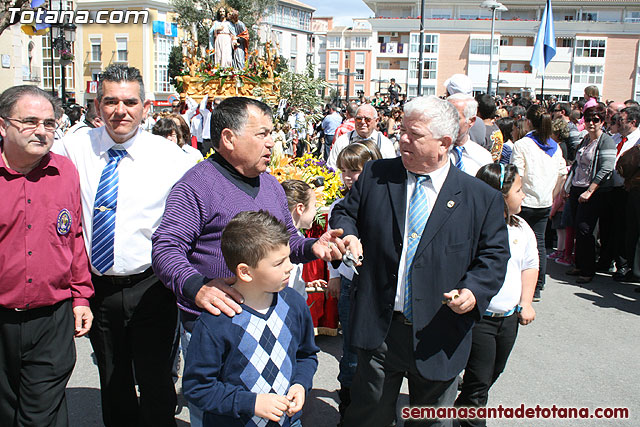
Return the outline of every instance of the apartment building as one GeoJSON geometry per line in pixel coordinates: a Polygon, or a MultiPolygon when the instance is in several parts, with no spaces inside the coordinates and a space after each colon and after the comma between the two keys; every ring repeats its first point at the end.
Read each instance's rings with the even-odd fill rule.
{"type": "Polygon", "coordinates": [[[299,73],[305,72],[308,63],[313,61],[313,53],[312,38],[313,34],[311,26],[312,16],[316,9],[296,0],[278,0],[276,6],[268,12],[264,19],[260,21],[259,28],[260,42],[271,41],[278,50],[279,54],[287,60],[291,71],[299,73]]]}
{"type": "Polygon", "coordinates": [[[42,82],[42,64],[43,60],[42,37],[37,35],[29,35],[24,32],[19,24],[8,27],[0,36],[0,92],[10,87],[20,85],[34,85],[39,86],[42,82]]]}
{"type": "Polygon", "coordinates": [[[371,79],[374,79],[374,63],[372,54],[373,36],[371,25],[366,19],[353,19],[353,26],[333,26],[333,17],[319,17],[314,19],[314,32],[316,49],[318,61],[316,67],[319,71],[318,76],[325,79],[342,99],[348,94],[349,98],[357,97],[361,95],[370,96],[371,79]]]}
{"type": "Polygon", "coordinates": [[[130,14],[122,17],[116,12],[112,17],[119,23],[99,24],[95,23],[79,25],[76,40],[76,72],[78,83],[77,103],[85,103],[96,97],[98,76],[108,65],[117,63],[135,67],[141,70],[145,87],[145,97],[151,100],[154,108],[165,108],[171,105],[171,101],[176,98],[175,91],[169,81],[168,69],[169,55],[172,47],[180,44],[179,32],[169,0],[76,0],[77,9],[90,11],[93,17],[98,10],[111,11],[124,11],[130,14]]]}
{"type": "MultiPolygon", "coordinates": [[[[597,85],[605,98],[622,100],[640,96],[639,42],[640,26],[640,2],[629,0],[604,0],[597,1],[553,0],[553,9],[557,54],[545,70],[544,95],[555,95],[563,99],[572,99],[582,96],[585,85],[597,85]]],[[[460,0],[455,2],[431,1],[426,3],[424,27],[422,85],[424,94],[444,94],[444,81],[452,74],[461,73],[469,75],[473,79],[475,92],[487,91],[491,38],[491,11],[480,7],[481,1],[460,0]]],[[[372,94],[381,86],[383,90],[388,80],[395,78],[409,96],[417,96],[419,55],[420,0],[363,0],[376,16],[368,20],[371,29],[368,41],[371,53],[370,77],[364,80],[366,97],[372,94]]],[[[541,1],[523,0],[504,0],[508,11],[496,13],[492,70],[493,80],[491,90],[500,94],[527,91],[541,92],[542,77],[531,70],[529,63],[545,3],[541,1]]],[[[354,20],[354,26],[327,33],[327,53],[331,44],[346,47],[352,34],[360,20],[354,20]]],[[[328,82],[332,82],[330,69],[345,70],[345,61],[328,58],[325,67],[328,82]]]]}
{"type": "MultiPolygon", "coordinates": [[[[34,25],[23,25],[16,23],[5,30],[0,37],[0,92],[15,85],[31,84],[53,93],[61,97],[62,75],[62,66],[65,71],[65,87],[68,88],[67,95],[71,99],[75,94],[75,68],[73,63],[66,63],[61,65],[58,51],[50,49],[54,39],[51,29],[39,31],[43,35],[34,35],[34,25]]],[[[71,10],[75,7],[73,0],[49,0],[46,4],[47,10],[58,11],[71,10]]]]}

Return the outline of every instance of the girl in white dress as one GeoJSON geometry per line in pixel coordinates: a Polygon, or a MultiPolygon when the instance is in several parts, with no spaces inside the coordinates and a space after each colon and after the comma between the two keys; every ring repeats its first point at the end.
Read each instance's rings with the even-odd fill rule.
{"type": "MultiPolygon", "coordinates": [[[[489,164],[482,167],[475,176],[501,192],[505,202],[505,219],[507,224],[511,257],[508,262],[504,283],[498,293],[492,299],[487,310],[480,321],[475,324],[472,333],[472,348],[464,374],[461,392],[455,402],[455,406],[472,407],[485,407],[488,399],[488,391],[503,371],[516,339],[519,325],[527,325],[535,319],[535,311],[532,306],[532,301],[537,279],[539,262],[536,238],[533,231],[526,221],[515,215],[521,211],[522,202],[525,196],[522,190],[522,180],[515,165],[489,164]]],[[[460,419],[460,426],[486,426],[486,419],[460,419]]]]}

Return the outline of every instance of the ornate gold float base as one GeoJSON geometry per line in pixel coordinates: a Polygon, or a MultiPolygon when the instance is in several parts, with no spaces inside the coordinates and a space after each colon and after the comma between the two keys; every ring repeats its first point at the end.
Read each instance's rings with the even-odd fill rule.
{"type": "Polygon", "coordinates": [[[265,103],[274,104],[278,101],[279,96],[280,78],[278,77],[272,80],[268,80],[258,84],[245,78],[235,77],[230,77],[224,80],[224,84],[221,84],[222,80],[211,80],[204,82],[202,78],[198,76],[193,77],[186,75],[176,77],[176,80],[183,82],[182,91],[180,95],[181,100],[185,99],[187,95],[199,103],[205,95],[208,95],[210,100],[217,97],[222,98],[241,96],[253,98],[261,98],[265,103]]]}

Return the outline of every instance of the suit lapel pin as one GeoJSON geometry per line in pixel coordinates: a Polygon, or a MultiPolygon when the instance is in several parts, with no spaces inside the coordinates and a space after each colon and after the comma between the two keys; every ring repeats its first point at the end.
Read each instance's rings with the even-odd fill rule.
{"type": "Polygon", "coordinates": [[[447,203],[447,207],[450,208],[452,208],[455,204],[456,203],[452,200],[449,200],[447,203]]]}

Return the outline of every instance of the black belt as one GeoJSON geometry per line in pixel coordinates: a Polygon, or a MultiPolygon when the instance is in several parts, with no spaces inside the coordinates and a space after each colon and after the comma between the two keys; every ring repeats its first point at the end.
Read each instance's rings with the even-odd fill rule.
{"type": "Polygon", "coordinates": [[[71,300],[69,299],[58,302],[52,305],[34,308],[29,308],[29,303],[23,308],[8,308],[0,306],[0,311],[7,313],[22,313],[26,314],[28,313],[31,318],[46,316],[50,315],[55,311],[62,305],[71,300]]]}
{"type": "Polygon", "coordinates": [[[153,270],[150,266],[148,269],[141,273],[125,276],[110,276],[104,275],[100,276],[92,273],[92,281],[99,281],[110,284],[119,286],[123,286],[135,284],[153,275],[154,274],[153,270]]]}

